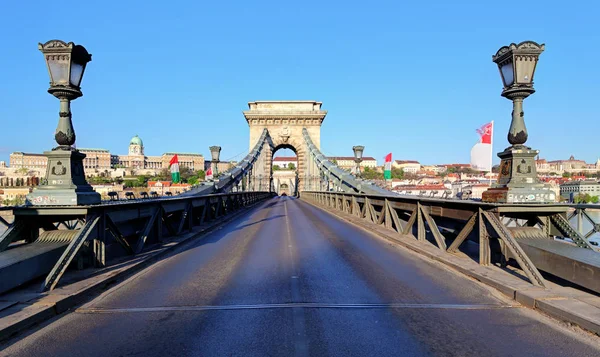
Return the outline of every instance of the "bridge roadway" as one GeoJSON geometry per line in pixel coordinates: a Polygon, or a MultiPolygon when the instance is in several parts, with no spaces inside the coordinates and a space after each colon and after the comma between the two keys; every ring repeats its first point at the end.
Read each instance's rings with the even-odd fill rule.
{"type": "Polygon", "coordinates": [[[595,338],[569,330],[525,308],[515,306],[489,289],[438,265],[430,264],[394,245],[346,223],[300,200],[284,197],[269,200],[220,229],[108,291],[81,308],[6,345],[0,355],[21,356],[234,356],[328,356],[413,356],[436,355],[479,356],[546,356],[575,355],[579,357],[600,355],[600,348],[595,338]]]}

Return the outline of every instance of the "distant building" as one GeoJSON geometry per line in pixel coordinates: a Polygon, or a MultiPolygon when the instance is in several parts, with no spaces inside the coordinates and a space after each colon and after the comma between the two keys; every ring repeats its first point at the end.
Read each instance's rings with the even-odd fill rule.
{"type": "Polygon", "coordinates": [[[191,187],[191,185],[186,183],[180,183],[174,184],[170,181],[148,181],[147,186],[149,192],[155,191],[159,195],[163,195],[167,192],[171,192],[173,194],[180,193],[189,190],[191,187]]]}
{"type": "Polygon", "coordinates": [[[439,174],[447,171],[446,167],[442,166],[432,165],[422,165],[420,170],[426,173],[439,174]]]}
{"type": "Polygon", "coordinates": [[[10,156],[10,167],[16,169],[24,168],[29,169],[33,169],[45,172],[47,165],[47,158],[42,154],[29,153],[19,152],[13,152],[10,156]]]}
{"type": "MultiPolygon", "coordinates": [[[[84,169],[87,176],[93,175],[119,167],[126,168],[132,170],[144,170],[156,172],[169,167],[169,163],[173,156],[177,153],[180,167],[186,167],[192,170],[202,170],[204,167],[204,158],[202,154],[194,153],[166,152],[160,156],[146,156],[143,141],[136,135],[130,140],[128,154],[126,155],[117,155],[111,154],[107,149],[94,149],[82,148],[78,150],[86,155],[84,162],[84,169]]],[[[25,168],[45,172],[47,165],[47,159],[43,154],[39,154],[19,152],[15,152],[10,155],[10,164],[11,168],[25,168]]]]}
{"type": "Polygon", "coordinates": [[[594,173],[600,171],[600,159],[597,160],[596,163],[589,164],[582,160],[576,160],[573,155],[567,160],[560,160],[548,161],[544,159],[536,159],[536,168],[539,173],[555,173],[559,174],[568,173],[594,173]]]}
{"type": "Polygon", "coordinates": [[[204,158],[202,154],[194,153],[168,152],[158,156],[146,156],[142,139],[135,135],[130,141],[128,155],[113,155],[113,167],[119,166],[131,169],[144,170],[142,169],[159,171],[168,168],[170,160],[177,154],[180,167],[186,167],[192,170],[203,170],[205,163],[204,158]]]}
{"type": "Polygon", "coordinates": [[[0,203],[5,200],[13,200],[18,198],[21,199],[25,199],[26,195],[28,195],[31,191],[32,190],[28,187],[7,187],[3,188],[0,188],[0,203]]]}
{"type": "Polygon", "coordinates": [[[560,185],[560,195],[564,198],[569,198],[571,194],[575,195],[582,194],[588,194],[591,196],[600,196],[600,184],[596,181],[571,181],[560,185]]]}
{"type": "Polygon", "coordinates": [[[395,168],[401,169],[406,173],[415,174],[420,171],[421,171],[421,165],[418,161],[410,160],[396,160],[392,163],[392,167],[395,168]]]}
{"type": "Polygon", "coordinates": [[[446,170],[452,169],[457,170],[471,169],[471,165],[469,164],[462,164],[458,163],[460,164],[446,164],[438,165],[445,168],[446,168],[446,170]]]}
{"type": "Polygon", "coordinates": [[[470,184],[472,185],[467,185],[462,188],[463,192],[467,191],[471,191],[470,198],[473,199],[482,199],[482,195],[483,193],[484,192],[490,188],[490,185],[484,184],[470,184]]]}
{"type": "Polygon", "coordinates": [[[105,149],[97,149],[79,148],[78,150],[86,155],[83,161],[84,169],[87,175],[94,173],[102,172],[111,169],[111,155],[109,151],[105,149]]]}
{"type": "MultiPolygon", "coordinates": [[[[327,157],[328,161],[336,162],[339,168],[347,170],[351,170],[356,167],[355,158],[353,157],[327,157]]],[[[359,164],[361,168],[370,167],[368,168],[375,169],[377,166],[377,162],[375,158],[371,157],[362,157],[363,161],[359,164]]]]}
{"type": "Polygon", "coordinates": [[[0,161],[0,168],[6,168],[7,166],[6,167],[6,162],[4,161],[0,161]]]}
{"type": "Polygon", "coordinates": [[[274,157],[272,163],[273,166],[278,166],[283,169],[287,169],[288,168],[290,163],[294,165],[297,169],[298,165],[298,161],[296,156],[289,157],[285,157],[281,156],[283,157],[274,157]]]}

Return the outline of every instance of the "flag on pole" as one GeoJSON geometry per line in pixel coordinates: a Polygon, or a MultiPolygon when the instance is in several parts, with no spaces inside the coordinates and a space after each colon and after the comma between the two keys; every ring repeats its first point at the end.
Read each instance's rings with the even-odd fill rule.
{"type": "Polygon", "coordinates": [[[476,130],[480,137],[480,141],[474,145],[471,151],[471,167],[476,170],[485,171],[491,171],[492,167],[492,153],[493,131],[493,121],[484,125],[479,129],[476,130]]]}
{"type": "Polygon", "coordinates": [[[177,154],[175,154],[169,163],[169,167],[171,171],[172,177],[172,182],[175,183],[179,183],[180,179],[179,165],[178,158],[177,154]]]}
{"type": "Polygon", "coordinates": [[[209,166],[206,172],[205,176],[205,180],[212,180],[213,178],[212,166],[209,166]]]}
{"type": "Polygon", "coordinates": [[[385,156],[384,174],[384,178],[387,180],[391,180],[392,176],[391,174],[392,162],[392,153],[389,153],[389,154],[385,156]]]}

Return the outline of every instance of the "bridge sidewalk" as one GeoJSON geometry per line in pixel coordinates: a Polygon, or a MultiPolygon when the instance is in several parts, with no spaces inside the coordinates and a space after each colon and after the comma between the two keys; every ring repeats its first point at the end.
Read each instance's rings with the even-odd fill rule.
{"type": "Polygon", "coordinates": [[[168,242],[150,247],[140,254],[134,257],[126,257],[110,262],[110,266],[100,269],[87,269],[79,271],[67,271],[56,289],[46,293],[40,293],[41,281],[37,281],[0,295],[0,341],[6,340],[27,329],[61,314],[93,298],[118,283],[126,279],[156,262],[169,256],[190,242],[249,212],[254,207],[262,201],[202,226],[194,227],[192,231],[175,237],[170,237],[168,242]]]}
{"type": "Polygon", "coordinates": [[[452,254],[442,251],[431,243],[417,241],[413,235],[402,235],[392,230],[341,211],[332,211],[304,199],[308,203],[342,219],[377,236],[397,244],[402,247],[415,252],[431,261],[440,263],[496,289],[510,298],[527,307],[534,309],[569,325],[575,325],[600,336],[600,297],[575,289],[561,286],[547,281],[548,288],[535,287],[526,280],[519,278],[517,273],[513,275],[495,266],[482,266],[467,257],[464,253],[452,254]]]}

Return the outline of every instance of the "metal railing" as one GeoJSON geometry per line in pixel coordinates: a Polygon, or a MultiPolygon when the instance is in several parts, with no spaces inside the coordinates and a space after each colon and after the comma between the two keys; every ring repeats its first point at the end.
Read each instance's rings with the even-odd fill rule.
{"type": "MultiPolygon", "coordinates": [[[[98,267],[105,266],[109,252],[134,255],[140,253],[146,244],[160,241],[167,236],[175,236],[240,209],[272,196],[271,192],[241,192],[215,194],[200,196],[176,196],[171,198],[126,200],[108,204],[89,206],[21,207],[12,208],[16,219],[0,237],[0,255],[8,252],[4,252],[12,242],[23,241],[40,246],[63,227],[72,234],[60,234],[66,246],[60,258],[53,265],[47,266],[48,260],[38,259],[32,266],[36,272],[48,274],[43,284],[42,290],[50,290],[54,288],[69,265],[76,256],[83,257],[91,264],[98,267]],[[40,266],[40,260],[46,265],[40,266]]],[[[23,274],[28,279],[36,278],[40,275],[23,274]]],[[[21,264],[19,269],[28,271],[27,264],[21,264]]],[[[5,284],[4,289],[12,288],[5,284]]],[[[15,284],[24,282],[15,280],[15,284]]]]}
{"type": "Polygon", "coordinates": [[[600,227],[596,225],[587,233],[581,234],[569,224],[569,218],[578,217],[578,222],[584,219],[596,222],[585,210],[596,209],[595,205],[581,205],[547,204],[542,205],[526,204],[497,204],[462,200],[440,199],[410,196],[376,195],[336,192],[302,191],[300,198],[327,209],[351,215],[368,222],[383,226],[403,236],[430,242],[444,252],[455,253],[461,250],[483,265],[497,263],[503,266],[515,260],[533,285],[545,286],[545,282],[539,269],[600,293],[600,281],[596,278],[600,272],[600,257],[587,239],[600,227]],[[572,243],[556,240],[556,236],[569,237],[572,243]]]}

